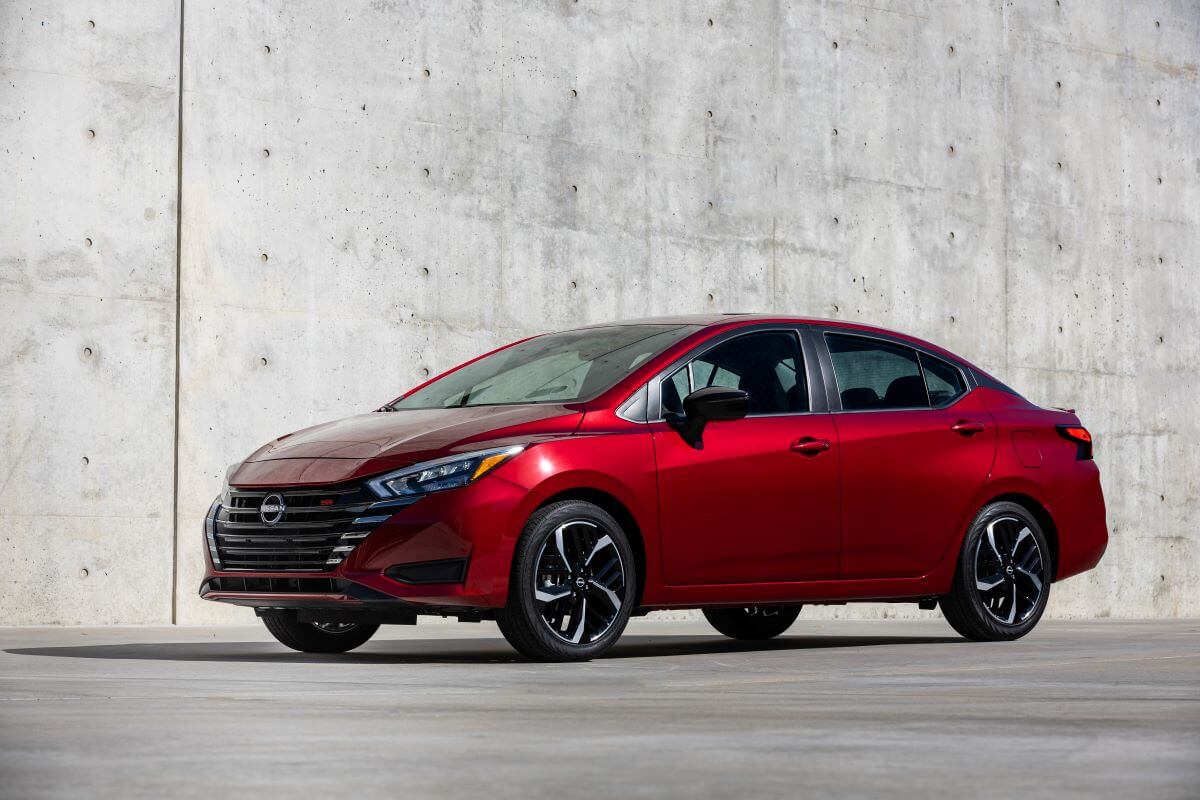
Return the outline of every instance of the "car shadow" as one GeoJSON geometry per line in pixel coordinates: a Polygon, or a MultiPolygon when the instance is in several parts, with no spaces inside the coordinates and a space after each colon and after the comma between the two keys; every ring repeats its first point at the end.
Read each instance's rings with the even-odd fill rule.
{"type": "MultiPolygon", "coordinates": [[[[528,660],[516,654],[502,639],[465,638],[460,640],[446,639],[383,640],[370,643],[355,651],[343,654],[310,654],[294,652],[272,642],[224,642],[142,643],[48,646],[5,649],[6,654],[45,657],[159,661],[410,664],[469,663],[520,663],[528,660]]],[[[719,636],[658,636],[639,634],[626,636],[601,659],[661,658],[753,652],[957,643],[965,640],[954,636],[785,636],[765,641],[738,641],[719,636]]]]}

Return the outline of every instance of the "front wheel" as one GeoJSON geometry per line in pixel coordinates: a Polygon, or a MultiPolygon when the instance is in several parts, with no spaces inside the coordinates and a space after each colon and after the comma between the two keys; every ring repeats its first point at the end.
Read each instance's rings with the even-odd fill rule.
{"type": "Polygon", "coordinates": [[[977,516],[964,540],[951,591],[939,600],[945,618],[955,630],[966,638],[978,641],[1014,640],[1027,634],[1038,622],[1046,606],[1053,573],[1049,546],[1040,525],[1024,507],[1010,502],[998,502],[986,506],[977,516]]]}
{"type": "Polygon", "coordinates": [[[279,614],[269,614],[262,617],[265,626],[276,639],[288,647],[301,652],[318,653],[343,653],[355,649],[368,641],[380,626],[354,623],[318,622],[317,623],[299,622],[285,615],[279,614]]]}
{"type": "Polygon", "coordinates": [[[758,606],[739,608],[703,609],[702,612],[710,624],[719,632],[731,638],[742,640],[764,640],[773,638],[785,632],[796,621],[802,606],[793,606],[758,606]]]}
{"type": "Polygon", "coordinates": [[[636,565],[627,537],[615,519],[596,504],[571,500],[554,503],[536,511],[530,518],[518,542],[514,556],[507,605],[496,613],[500,630],[511,645],[526,657],[547,661],[574,661],[591,659],[608,650],[622,634],[636,600],[636,565]]]}

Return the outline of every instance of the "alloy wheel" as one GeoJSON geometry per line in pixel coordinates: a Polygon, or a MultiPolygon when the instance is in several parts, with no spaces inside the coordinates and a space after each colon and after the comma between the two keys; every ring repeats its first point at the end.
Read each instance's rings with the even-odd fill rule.
{"type": "Polygon", "coordinates": [[[313,627],[325,633],[332,634],[344,634],[352,631],[359,627],[357,623],[319,622],[313,622],[313,627]]]}
{"type": "Polygon", "coordinates": [[[625,566],[619,550],[609,533],[594,521],[578,519],[560,524],[542,545],[537,557],[534,584],[535,607],[544,624],[562,641],[573,644],[585,644],[596,641],[613,627],[626,600],[625,566]]]}
{"type": "Polygon", "coordinates": [[[1025,522],[1013,516],[1001,516],[989,522],[976,547],[975,562],[975,583],[982,605],[995,620],[1007,625],[1019,624],[1027,619],[1037,607],[1047,581],[1045,561],[1036,537],[1025,522]]]}

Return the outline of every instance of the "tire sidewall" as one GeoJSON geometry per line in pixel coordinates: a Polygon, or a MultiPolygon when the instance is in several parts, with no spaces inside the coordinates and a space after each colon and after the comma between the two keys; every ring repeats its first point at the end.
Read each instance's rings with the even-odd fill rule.
{"type": "Polygon", "coordinates": [[[510,611],[515,610],[520,618],[518,622],[535,641],[539,652],[533,655],[560,660],[584,660],[592,658],[609,649],[621,635],[627,623],[636,600],[637,584],[636,562],[626,535],[614,518],[598,506],[584,501],[563,501],[536,513],[527,524],[517,547],[511,577],[509,597],[510,611]],[[543,546],[560,525],[577,520],[592,522],[602,527],[612,539],[620,555],[624,574],[626,593],[617,617],[607,632],[595,641],[576,645],[563,641],[552,632],[541,617],[534,598],[533,589],[538,558],[543,546]]]}

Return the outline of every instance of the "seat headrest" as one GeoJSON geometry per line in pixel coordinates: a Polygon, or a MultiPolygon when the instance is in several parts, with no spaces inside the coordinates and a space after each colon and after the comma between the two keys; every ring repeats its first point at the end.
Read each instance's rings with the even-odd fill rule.
{"type": "Polygon", "coordinates": [[[879,400],[878,394],[872,389],[867,387],[847,389],[841,393],[842,408],[848,410],[854,410],[870,408],[874,408],[878,406],[879,400]]]}
{"type": "Polygon", "coordinates": [[[909,375],[894,379],[889,385],[884,398],[884,405],[888,407],[922,407],[928,405],[924,380],[920,375],[909,375]]]}

